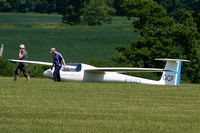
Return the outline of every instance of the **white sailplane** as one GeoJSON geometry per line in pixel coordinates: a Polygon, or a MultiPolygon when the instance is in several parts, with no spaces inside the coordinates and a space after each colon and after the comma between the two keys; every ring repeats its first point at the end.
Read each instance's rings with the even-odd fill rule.
{"type": "MultiPolygon", "coordinates": [[[[76,81],[97,82],[123,82],[134,83],[143,84],[164,85],[180,85],[180,81],[181,69],[182,62],[189,62],[191,61],[180,59],[170,59],[164,58],[160,59],[155,59],[158,60],[166,61],[166,65],[165,65],[164,69],[154,68],[138,68],[118,67],[97,67],[86,64],[80,63],[66,63],[67,69],[64,70],[62,67],[60,71],[61,80],[64,81],[76,81]],[[154,80],[137,77],[128,75],[121,73],[126,73],[129,72],[162,72],[162,75],[159,81],[154,80]]],[[[36,64],[52,66],[52,63],[48,62],[36,61],[21,60],[9,59],[10,62],[19,62],[36,64]]],[[[53,74],[54,68],[53,69],[49,69],[43,72],[43,75],[50,78],[53,78],[53,74]]]]}

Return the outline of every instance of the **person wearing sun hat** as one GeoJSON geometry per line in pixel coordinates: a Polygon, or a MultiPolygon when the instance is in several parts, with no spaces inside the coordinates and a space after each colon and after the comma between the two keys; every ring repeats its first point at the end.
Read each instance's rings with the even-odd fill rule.
{"type": "MultiPolygon", "coordinates": [[[[30,79],[30,77],[28,71],[28,63],[19,63],[19,64],[16,69],[15,72],[14,77],[14,81],[16,81],[17,80],[20,73],[21,72],[23,72],[24,76],[25,76],[27,81],[31,80],[30,79]]],[[[26,60],[28,58],[26,48],[25,50],[25,45],[24,44],[20,44],[19,47],[19,52],[18,56],[19,60],[26,60]]]]}
{"type": "Polygon", "coordinates": [[[54,54],[53,55],[53,63],[52,67],[55,67],[53,74],[53,78],[55,82],[57,82],[61,81],[60,74],[60,70],[62,67],[62,63],[65,70],[66,68],[65,61],[61,53],[58,52],[55,48],[51,48],[50,53],[54,54]]]}

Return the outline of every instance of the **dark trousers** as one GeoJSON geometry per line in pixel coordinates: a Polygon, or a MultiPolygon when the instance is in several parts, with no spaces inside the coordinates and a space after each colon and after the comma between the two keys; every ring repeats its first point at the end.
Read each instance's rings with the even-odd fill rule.
{"type": "Polygon", "coordinates": [[[15,71],[15,75],[17,76],[21,73],[19,72],[23,72],[23,73],[25,77],[29,77],[28,68],[28,64],[20,63],[17,67],[15,71]]]}
{"type": "Polygon", "coordinates": [[[61,81],[60,74],[60,72],[61,66],[55,66],[55,69],[53,73],[53,77],[54,81],[61,81]]]}

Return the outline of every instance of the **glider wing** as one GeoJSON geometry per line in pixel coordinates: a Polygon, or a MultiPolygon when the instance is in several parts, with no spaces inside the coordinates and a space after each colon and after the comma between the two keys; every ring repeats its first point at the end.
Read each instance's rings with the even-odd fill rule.
{"type": "MultiPolygon", "coordinates": [[[[11,62],[18,62],[25,63],[36,64],[43,65],[52,66],[53,64],[49,62],[33,61],[23,60],[7,59],[11,62]]],[[[76,66],[74,66],[66,64],[66,67],[69,69],[76,69],[76,66]]]]}
{"type": "Polygon", "coordinates": [[[120,73],[133,72],[159,72],[168,71],[172,71],[170,70],[161,69],[153,68],[132,68],[120,67],[122,68],[118,67],[110,67],[108,68],[104,67],[101,67],[97,68],[93,68],[85,69],[85,71],[90,72],[97,72],[95,73],[101,72],[99,73],[108,72],[116,72],[120,73]]]}
{"type": "Polygon", "coordinates": [[[36,64],[43,65],[52,66],[52,63],[48,62],[34,61],[22,60],[8,59],[10,62],[16,62],[27,63],[36,64]]]}

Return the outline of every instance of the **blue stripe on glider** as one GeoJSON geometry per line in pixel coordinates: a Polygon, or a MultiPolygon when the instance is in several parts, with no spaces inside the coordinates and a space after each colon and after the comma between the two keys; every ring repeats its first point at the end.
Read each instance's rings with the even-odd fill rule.
{"type": "Polygon", "coordinates": [[[181,79],[180,74],[181,76],[181,71],[182,61],[179,61],[178,64],[178,74],[177,72],[178,76],[177,74],[178,78],[177,76],[177,81],[176,85],[180,85],[180,81],[181,79]]]}

